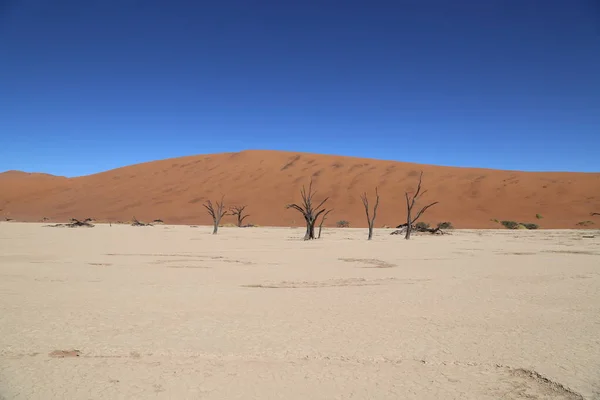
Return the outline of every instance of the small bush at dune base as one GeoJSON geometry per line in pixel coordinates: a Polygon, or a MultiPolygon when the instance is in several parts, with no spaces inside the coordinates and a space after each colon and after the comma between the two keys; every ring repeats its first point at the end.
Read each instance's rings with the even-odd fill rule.
{"type": "Polygon", "coordinates": [[[437,224],[437,227],[440,229],[452,229],[454,228],[451,222],[441,222],[437,224]]]}
{"type": "Polygon", "coordinates": [[[576,225],[578,226],[585,227],[595,224],[594,223],[594,222],[589,220],[585,221],[578,222],[576,225]]]}
{"type": "Polygon", "coordinates": [[[540,214],[536,214],[536,219],[541,219],[544,217],[540,214]]]}
{"type": "Polygon", "coordinates": [[[505,228],[510,229],[518,229],[518,228],[520,224],[514,221],[508,221],[504,220],[506,221],[501,221],[501,223],[505,228]]]}
{"type": "Polygon", "coordinates": [[[336,226],[339,228],[347,228],[351,225],[350,224],[349,222],[345,220],[341,220],[336,223],[336,226]]]}
{"type": "Polygon", "coordinates": [[[521,223],[520,225],[524,226],[526,229],[530,230],[534,230],[539,228],[540,227],[536,224],[532,223],[521,223]]]}
{"type": "Polygon", "coordinates": [[[418,222],[417,224],[416,222],[415,228],[420,229],[428,229],[430,228],[430,224],[423,222],[418,222]]]}

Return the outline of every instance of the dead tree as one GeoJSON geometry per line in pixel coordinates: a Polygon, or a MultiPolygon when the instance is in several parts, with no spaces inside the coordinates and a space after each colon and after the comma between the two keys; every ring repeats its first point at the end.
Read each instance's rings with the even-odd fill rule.
{"type": "Polygon", "coordinates": [[[373,216],[370,215],[369,207],[369,203],[366,191],[361,195],[361,199],[365,208],[366,215],[368,223],[368,240],[372,240],[373,230],[375,220],[380,197],[379,196],[377,186],[375,189],[376,201],[373,210],[373,216]]]}
{"type": "Polygon", "coordinates": [[[224,215],[227,215],[227,211],[224,208],[224,201],[223,203],[224,196],[221,197],[221,202],[216,201],[216,209],[210,200],[208,200],[203,205],[207,210],[209,214],[213,220],[214,229],[212,234],[215,235],[217,234],[219,225],[221,220],[224,215]]]}
{"type": "Polygon", "coordinates": [[[313,205],[313,198],[316,192],[313,192],[312,185],[312,179],[311,179],[307,193],[305,186],[302,187],[301,192],[302,202],[300,205],[293,203],[286,206],[287,209],[291,208],[296,210],[302,214],[306,223],[306,231],[304,240],[310,240],[315,239],[315,233],[314,229],[317,218],[326,211],[323,206],[328,199],[327,197],[315,207],[313,205]]]}
{"type": "Polygon", "coordinates": [[[45,225],[45,227],[64,227],[73,228],[82,227],[86,227],[90,228],[95,226],[95,225],[91,223],[92,219],[88,218],[82,221],[74,218],[71,218],[69,223],[65,224],[60,224],[60,223],[52,225],[45,225]]]}
{"type": "Polygon", "coordinates": [[[230,208],[230,214],[237,217],[237,225],[238,227],[242,227],[243,221],[249,216],[248,214],[244,214],[244,210],[248,206],[245,205],[241,206],[234,206],[230,208]]]}
{"type": "Polygon", "coordinates": [[[68,227],[94,227],[94,224],[91,223],[93,219],[89,218],[84,219],[86,220],[81,221],[74,218],[73,217],[70,221],[70,224],[67,224],[68,227]]]}
{"type": "Polygon", "coordinates": [[[421,171],[418,184],[417,189],[411,199],[408,192],[405,192],[406,203],[407,209],[407,215],[406,232],[405,239],[409,241],[414,224],[420,218],[427,209],[437,204],[437,201],[429,204],[425,206],[413,217],[413,209],[416,203],[428,190],[421,192],[421,189],[423,172],[421,171]]]}
{"type": "Polygon", "coordinates": [[[322,228],[327,216],[333,209],[329,209],[331,210],[328,210],[324,213],[322,215],[321,221],[319,225],[318,235],[318,239],[322,238],[321,237],[322,228]]]}
{"type": "Polygon", "coordinates": [[[141,226],[139,227],[146,226],[154,226],[150,223],[145,223],[141,221],[137,220],[138,219],[134,216],[132,220],[132,222],[131,226],[141,226]]]}

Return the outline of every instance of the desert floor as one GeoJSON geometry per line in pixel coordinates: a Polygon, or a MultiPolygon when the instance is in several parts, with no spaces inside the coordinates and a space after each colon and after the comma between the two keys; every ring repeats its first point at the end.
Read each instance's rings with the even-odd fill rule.
{"type": "Polygon", "coordinates": [[[389,230],[376,230],[374,241],[366,242],[366,229],[326,229],[320,241],[302,242],[303,230],[286,228],[222,228],[216,237],[208,227],[170,226],[141,227],[97,225],[93,228],[50,228],[37,224],[0,223],[0,398],[13,399],[249,399],[375,399],[600,399],[600,234],[588,231],[456,231],[444,237],[416,236],[410,242],[389,234],[389,230]]]}

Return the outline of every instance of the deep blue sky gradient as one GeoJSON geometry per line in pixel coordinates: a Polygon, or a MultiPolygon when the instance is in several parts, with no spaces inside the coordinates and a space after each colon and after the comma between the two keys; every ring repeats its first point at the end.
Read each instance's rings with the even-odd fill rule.
{"type": "Polygon", "coordinates": [[[600,171],[600,2],[596,0],[398,0],[394,1],[312,0],[165,1],[137,0],[0,0],[0,171],[14,169],[74,176],[88,174],[134,163],[177,156],[254,149],[273,149],[349,155],[433,164],[523,170],[600,171]]]}

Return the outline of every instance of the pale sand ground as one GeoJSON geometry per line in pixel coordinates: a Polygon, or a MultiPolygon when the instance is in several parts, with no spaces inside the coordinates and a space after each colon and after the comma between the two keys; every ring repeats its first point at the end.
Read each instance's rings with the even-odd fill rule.
{"type": "Polygon", "coordinates": [[[589,240],[577,231],[458,231],[443,237],[419,236],[408,242],[379,229],[372,243],[366,241],[366,230],[326,230],[322,241],[302,242],[303,229],[222,228],[218,236],[211,236],[209,227],[163,226],[143,228],[99,225],[91,229],[45,228],[38,224],[0,223],[0,396],[9,399],[236,399],[338,399],[551,399],[600,398],[600,234],[589,240]],[[51,351],[79,349],[80,357],[54,358],[51,351]]]}

